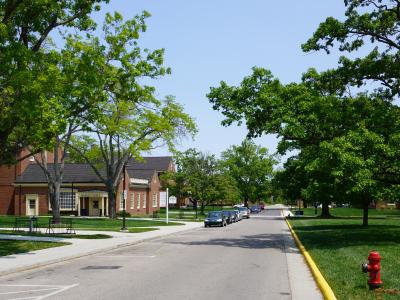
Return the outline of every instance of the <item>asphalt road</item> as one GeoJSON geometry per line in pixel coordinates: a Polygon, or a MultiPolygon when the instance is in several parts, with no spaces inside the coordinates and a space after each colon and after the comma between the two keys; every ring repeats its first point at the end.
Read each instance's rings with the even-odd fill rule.
{"type": "Polygon", "coordinates": [[[101,254],[90,256],[40,269],[0,278],[0,299],[163,299],[291,299],[291,290],[289,281],[285,242],[282,232],[287,229],[284,222],[274,217],[280,215],[279,209],[263,212],[250,218],[223,228],[203,228],[165,237],[101,254]]]}

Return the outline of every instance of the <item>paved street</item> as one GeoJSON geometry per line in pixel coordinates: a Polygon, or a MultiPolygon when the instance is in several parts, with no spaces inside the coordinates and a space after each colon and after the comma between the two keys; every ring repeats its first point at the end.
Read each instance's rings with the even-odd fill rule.
{"type": "MultiPolygon", "coordinates": [[[[0,299],[181,299],[294,299],[292,289],[297,286],[292,284],[289,279],[294,280],[290,273],[299,271],[288,268],[288,256],[295,250],[289,245],[286,225],[280,217],[280,210],[270,210],[224,228],[202,228],[176,234],[101,254],[86,257],[40,269],[0,278],[0,299]]],[[[319,294],[312,290],[316,297],[307,299],[318,299],[319,294]]],[[[307,274],[300,274],[299,278],[307,278],[307,274]]]]}

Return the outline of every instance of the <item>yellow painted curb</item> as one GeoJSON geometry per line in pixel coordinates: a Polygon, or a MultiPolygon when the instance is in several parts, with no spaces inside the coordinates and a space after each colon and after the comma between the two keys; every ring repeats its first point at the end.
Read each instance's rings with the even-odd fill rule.
{"type": "Polygon", "coordinates": [[[337,299],[333,292],[331,288],[319,270],[317,266],[310,255],[301,242],[296,233],[295,233],[286,217],[285,216],[285,220],[295,240],[297,245],[304,257],[311,271],[314,278],[324,297],[324,299],[329,300],[337,300],[337,299]]]}

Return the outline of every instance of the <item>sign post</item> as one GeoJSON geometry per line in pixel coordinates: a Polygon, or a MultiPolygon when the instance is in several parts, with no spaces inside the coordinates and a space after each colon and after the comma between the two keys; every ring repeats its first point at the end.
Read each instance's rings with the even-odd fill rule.
{"type": "Polygon", "coordinates": [[[169,219],[169,190],[167,187],[166,192],[166,222],[168,225],[169,219]]]}

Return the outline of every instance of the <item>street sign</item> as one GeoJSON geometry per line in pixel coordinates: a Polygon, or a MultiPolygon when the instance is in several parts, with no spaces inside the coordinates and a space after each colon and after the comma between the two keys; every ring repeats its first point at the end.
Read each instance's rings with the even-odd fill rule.
{"type": "Polygon", "coordinates": [[[177,202],[177,198],[174,196],[170,196],[169,199],[169,204],[176,204],[177,202]]]}

